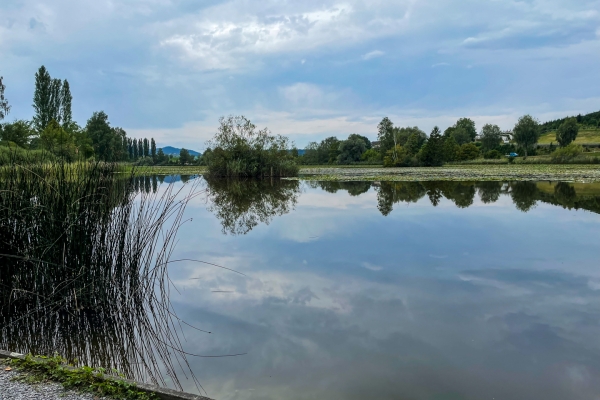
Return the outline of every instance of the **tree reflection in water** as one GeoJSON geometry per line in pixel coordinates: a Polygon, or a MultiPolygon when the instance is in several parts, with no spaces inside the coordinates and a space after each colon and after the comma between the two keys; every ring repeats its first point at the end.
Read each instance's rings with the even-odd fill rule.
{"type": "Polygon", "coordinates": [[[459,208],[469,208],[473,203],[477,194],[483,204],[490,204],[497,202],[503,194],[509,196],[518,210],[525,212],[532,210],[539,201],[567,208],[582,209],[594,212],[600,213],[600,191],[586,190],[586,195],[579,195],[573,184],[565,182],[551,182],[539,183],[526,181],[518,182],[503,182],[493,181],[471,182],[440,181],[408,182],[390,181],[374,182],[308,182],[311,187],[319,187],[328,192],[334,193],[340,190],[346,190],[351,195],[359,195],[368,191],[371,186],[375,188],[377,195],[377,207],[383,216],[387,216],[392,212],[395,204],[402,203],[415,203],[427,196],[433,207],[438,206],[443,198],[450,200],[459,208]],[[550,185],[551,190],[539,190],[542,184],[550,185]]]}
{"type": "Polygon", "coordinates": [[[214,213],[221,223],[223,234],[243,235],[249,232],[260,223],[269,224],[274,217],[286,214],[293,210],[297,202],[300,191],[299,181],[293,180],[242,180],[220,179],[208,179],[207,184],[207,192],[210,203],[208,210],[214,213]]]}

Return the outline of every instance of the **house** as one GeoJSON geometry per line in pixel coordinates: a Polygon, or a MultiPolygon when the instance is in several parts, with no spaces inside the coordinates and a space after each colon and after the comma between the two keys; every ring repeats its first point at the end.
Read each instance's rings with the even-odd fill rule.
{"type": "Polygon", "coordinates": [[[507,132],[503,132],[500,136],[503,143],[504,144],[509,144],[513,139],[513,133],[510,131],[505,131],[507,132]]]}
{"type": "Polygon", "coordinates": [[[380,148],[381,142],[379,141],[373,141],[372,140],[371,145],[373,149],[377,149],[380,148]]]}

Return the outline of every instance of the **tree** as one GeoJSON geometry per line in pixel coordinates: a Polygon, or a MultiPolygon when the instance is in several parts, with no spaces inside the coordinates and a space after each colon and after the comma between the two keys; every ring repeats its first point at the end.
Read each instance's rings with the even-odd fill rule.
{"type": "Polygon", "coordinates": [[[134,138],[132,143],[132,147],[133,159],[136,160],[137,160],[139,156],[138,148],[138,142],[136,138],[134,138]]]}
{"type": "Polygon", "coordinates": [[[318,152],[319,156],[319,164],[333,164],[337,162],[338,156],[340,153],[339,147],[340,148],[341,141],[335,137],[331,136],[321,141],[318,152]]]}
{"type": "Polygon", "coordinates": [[[518,121],[513,130],[514,138],[517,143],[518,144],[523,147],[525,154],[525,158],[527,157],[527,153],[529,148],[536,144],[539,138],[540,134],[539,122],[530,115],[527,115],[520,117],[518,121]]]}
{"type": "Polygon", "coordinates": [[[167,158],[166,157],[162,148],[159,148],[157,153],[157,157],[156,161],[157,163],[161,163],[165,162],[167,158]]]}
{"type": "Polygon", "coordinates": [[[379,149],[382,155],[382,159],[385,156],[387,151],[394,148],[397,144],[395,142],[394,127],[392,121],[388,117],[384,117],[378,125],[378,133],[377,137],[380,144],[379,149]]]}
{"type": "Polygon", "coordinates": [[[154,139],[152,137],[151,140],[151,155],[154,162],[156,159],[156,144],[154,139]]]}
{"type": "Polygon", "coordinates": [[[472,139],[470,133],[465,129],[461,127],[456,127],[458,128],[453,128],[453,129],[450,135],[457,143],[457,144],[461,145],[472,142],[472,139]]]}
{"type": "Polygon", "coordinates": [[[426,166],[438,166],[442,165],[443,161],[443,150],[444,141],[442,136],[441,136],[439,128],[435,126],[432,131],[427,141],[420,151],[419,158],[422,163],[426,166]]]}
{"type": "Polygon", "coordinates": [[[147,138],[144,138],[143,141],[143,146],[144,156],[147,157],[150,155],[149,144],[149,142],[147,138]]]}
{"type": "Polygon", "coordinates": [[[368,150],[372,148],[372,144],[370,140],[365,136],[364,136],[357,134],[353,134],[349,135],[349,140],[350,138],[357,139],[355,138],[361,139],[364,141],[366,149],[368,150]]]}
{"type": "Polygon", "coordinates": [[[190,154],[188,150],[184,148],[183,147],[180,151],[179,157],[179,161],[181,165],[184,165],[192,163],[194,157],[191,155],[190,154]]]}
{"type": "Polygon", "coordinates": [[[477,135],[476,126],[474,121],[468,118],[460,118],[455,125],[456,130],[457,129],[464,129],[469,136],[470,137],[470,141],[474,141],[477,135]]]}
{"type": "Polygon", "coordinates": [[[497,149],[500,143],[501,139],[501,135],[502,133],[500,128],[498,125],[486,124],[482,129],[481,133],[481,137],[482,149],[485,151],[489,151],[497,149]]]}
{"type": "Polygon", "coordinates": [[[50,98],[49,111],[51,116],[56,122],[61,123],[62,119],[61,115],[62,93],[62,81],[59,79],[51,79],[50,88],[50,98]]]}
{"type": "Polygon", "coordinates": [[[449,162],[456,161],[460,147],[456,141],[452,136],[444,138],[443,153],[443,157],[445,162],[449,162]]]}
{"type": "Polygon", "coordinates": [[[349,164],[360,161],[361,156],[366,150],[366,143],[360,135],[350,135],[347,140],[340,143],[339,150],[339,154],[337,158],[338,164],[349,164]]]}
{"type": "Polygon", "coordinates": [[[473,143],[466,143],[459,147],[460,148],[458,152],[458,160],[464,161],[469,160],[473,160],[479,158],[480,154],[480,151],[478,147],[473,143]]]}
{"type": "Polygon", "coordinates": [[[140,139],[138,141],[138,154],[139,158],[142,158],[144,155],[143,141],[144,140],[140,139]]]}
{"type": "Polygon", "coordinates": [[[14,143],[18,146],[24,148],[28,146],[30,139],[34,134],[31,125],[30,121],[21,120],[17,120],[12,123],[7,123],[1,126],[0,133],[0,140],[14,143]]]}
{"type": "Polygon", "coordinates": [[[6,86],[3,83],[3,78],[4,77],[0,76],[0,120],[4,119],[7,114],[9,113],[11,108],[4,94],[6,86]]]}
{"type": "Polygon", "coordinates": [[[70,161],[75,158],[76,150],[73,138],[69,133],[65,131],[57,121],[53,119],[48,124],[44,130],[40,134],[40,140],[44,148],[59,156],[63,157],[70,161]]]}
{"type": "Polygon", "coordinates": [[[575,140],[578,134],[579,126],[578,128],[577,122],[575,118],[568,118],[560,125],[556,133],[556,139],[559,143],[561,147],[565,147],[575,140]]]}
{"type": "Polygon", "coordinates": [[[412,156],[416,155],[419,151],[424,143],[425,143],[426,139],[417,133],[413,133],[408,139],[404,145],[403,146],[406,152],[412,156]]]}
{"type": "Polygon", "coordinates": [[[92,141],[95,155],[99,159],[105,161],[120,161],[124,156],[122,140],[125,132],[120,128],[111,128],[109,123],[107,114],[102,111],[98,112],[94,112],[92,116],[87,122],[85,130],[92,141]]]}
{"type": "Polygon", "coordinates": [[[72,120],[72,112],[71,108],[72,102],[72,96],[70,90],[69,82],[65,79],[62,85],[62,89],[60,97],[60,113],[62,120],[62,124],[64,128],[68,127],[72,120]]]}
{"type": "Polygon", "coordinates": [[[51,87],[52,79],[43,64],[35,75],[35,88],[33,105],[35,113],[33,120],[34,127],[38,132],[42,132],[53,118],[56,116],[52,115],[51,96],[51,87]]]}

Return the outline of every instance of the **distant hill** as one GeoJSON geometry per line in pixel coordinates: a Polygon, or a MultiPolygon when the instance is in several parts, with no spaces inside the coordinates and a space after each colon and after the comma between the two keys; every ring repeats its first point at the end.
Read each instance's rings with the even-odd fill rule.
{"type": "MultiPolygon", "coordinates": [[[[179,156],[181,148],[176,148],[171,146],[167,146],[162,148],[163,151],[165,155],[168,155],[179,156]]],[[[188,149],[187,149],[192,156],[199,156],[201,153],[188,149]]]]}
{"type": "MultiPolygon", "coordinates": [[[[591,113],[584,115],[580,114],[576,116],[578,124],[582,125],[589,129],[600,129],[600,111],[596,112],[591,113]]],[[[546,122],[541,125],[543,132],[554,131],[569,117],[567,117],[560,119],[546,122]]]]}

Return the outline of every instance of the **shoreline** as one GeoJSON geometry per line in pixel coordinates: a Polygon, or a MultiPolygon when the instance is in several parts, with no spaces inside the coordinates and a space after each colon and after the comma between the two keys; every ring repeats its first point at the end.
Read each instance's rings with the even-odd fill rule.
{"type": "MultiPolygon", "coordinates": [[[[120,381],[134,386],[140,391],[155,395],[157,397],[162,400],[213,400],[207,397],[160,387],[127,379],[115,377],[107,375],[103,375],[103,379],[106,381],[120,381]]],[[[15,359],[24,360],[27,356],[22,354],[0,350],[0,360],[15,359]]],[[[34,357],[34,360],[38,362],[45,362],[44,359],[34,357]]],[[[76,370],[75,367],[64,366],[64,368],[76,370]]],[[[85,394],[87,392],[71,391],[69,392],[81,393],[85,394]]],[[[28,374],[26,370],[21,373],[28,374]]],[[[17,369],[15,369],[18,372],[22,372],[17,369]]],[[[4,365],[1,361],[0,365],[4,365]]],[[[0,371],[1,374],[4,371],[0,371]]],[[[31,385],[33,390],[33,385],[31,385]]]]}

